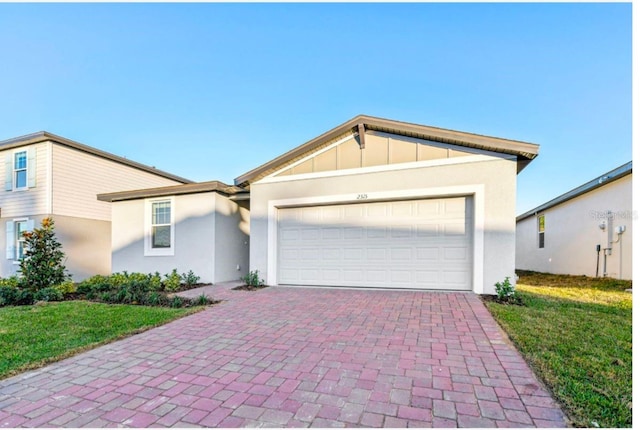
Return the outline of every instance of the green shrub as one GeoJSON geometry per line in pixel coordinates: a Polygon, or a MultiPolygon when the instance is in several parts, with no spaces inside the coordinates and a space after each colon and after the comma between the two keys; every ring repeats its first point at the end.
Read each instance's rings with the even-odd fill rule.
{"type": "Polygon", "coordinates": [[[156,271],[154,274],[149,274],[149,289],[152,291],[162,291],[163,287],[162,280],[160,273],[156,271]]]}
{"type": "Polygon", "coordinates": [[[20,284],[20,281],[18,277],[14,275],[11,276],[7,278],[0,278],[0,286],[12,287],[13,288],[18,288],[20,284]]]}
{"type": "Polygon", "coordinates": [[[105,276],[101,275],[95,275],[81,282],[80,282],[77,288],[77,292],[81,294],[87,295],[87,298],[91,299],[90,295],[94,295],[97,293],[108,291],[112,289],[112,283],[110,277],[105,276]]]}
{"type": "Polygon", "coordinates": [[[52,288],[54,288],[64,295],[75,293],[77,291],[77,287],[75,283],[70,280],[57,285],[52,288]]]}
{"type": "Polygon", "coordinates": [[[162,306],[166,304],[167,300],[166,295],[156,291],[151,291],[153,292],[148,293],[145,299],[143,304],[150,306],[162,306]]]}
{"type": "Polygon", "coordinates": [[[192,299],[192,304],[196,306],[204,306],[209,304],[210,302],[209,298],[204,294],[202,294],[200,295],[194,299],[192,299]]]}
{"type": "Polygon", "coordinates": [[[55,222],[49,217],[42,220],[40,228],[36,228],[31,231],[24,232],[25,246],[24,256],[20,261],[20,281],[21,287],[35,292],[42,289],[51,287],[62,283],[70,278],[63,263],[65,255],[62,250],[62,246],[55,236],[54,228],[55,222]]]}
{"type": "Polygon", "coordinates": [[[496,293],[499,301],[506,302],[512,301],[516,299],[516,293],[515,286],[510,283],[510,278],[506,276],[503,282],[497,282],[495,285],[496,293]]]}
{"type": "Polygon", "coordinates": [[[184,284],[189,287],[191,287],[197,284],[200,279],[200,277],[196,275],[195,274],[192,270],[187,271],[189,272],[181,274],[181,279],[184,284]]]}
{"type": "Polygon", "coordinates": [[[43,288],[34,293],[33,297],[35,301],[42,301],[47,302],[58,301],[62,301],[64,298],[63,294],[57,289],[53,287],[46,287],[48,288],[43,288]]]}
{"type": "Polygon", "coordinates": [[[257,287],[261,287],[265,285],[264,280],[259,277],[259,271],[257,270],[253,270],[255,271],[250,271],[248,274],[241,278],[241,280],[245,282],[247,286],[257,287]]]}
{"type": "Polygon", "coordinates": [[[177,269],[173,269],[171,273],[165,275],[165,279],[163,283],[165,291],[174,292],[179,290],[181,285],[181,278],[177,271],[177,269]]]}
{"type": "Polygon", "coordinates": [[[14,305],[16,301],[16,297],[18,289],[10,286],[0,285],[0,307],[14,305]]]}
{"type": "Polygon", "coordinates": [[[184,306],[185,304],[185,299],[179,296],[172,296],[169,302],[169,306],[173,308],[180,308],[184,306]]]}

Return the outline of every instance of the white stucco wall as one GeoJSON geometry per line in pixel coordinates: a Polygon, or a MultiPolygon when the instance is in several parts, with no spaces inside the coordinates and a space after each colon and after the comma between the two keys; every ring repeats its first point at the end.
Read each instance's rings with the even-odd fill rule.
{"type": "MultiPolygon", "coordinates": [[[[607,233],[598,227],[600,221],[606,218],[606,212],[611,211],[613,215],[613,230],[620,225],[626,226],[626,230],[620,237],[614,231],[611,255],[607,255],[607,275],[613,278],[632,279],[632,175],[631,174],[561,204],[548,209],[518,222],[516,230],[516,267],[519,269],[550,273],[595,276],[597,259],[596,245],[600,244],[603,249],[607,247],[607,233]],[[537,215],[545,214],[545,248],[538,248],[537,215]]],[[[599,276],[603,276],[603,252],[600,256],[599,276]]]]}
{"type": "Polygon", "coordinates": [[[200,277],[200,282],[218,282],[237,279],[246,273],[241,270],[248,268],[248,240],[247,233],[240,226],[248,221],[248,212],[227,198],[214,192],[174,196],[175,239],[174,256],[145,256],[144,249],[145,215],[145,199],[130,200],[112,203],[112,272],[124,271],[150,273],[157,271],[164,274],[176,268],[180,274],[191,270],[200,277]]]}
{"type": "MultiPolygon", "coordinates": [[[[494,284],[508,276],[513,280],[515,267],[515,222],[516,160],[494,157],[486,157],[481,161],[467,162],[461,157],[453,164],[417,167],[411,163],[395,165],[391,168],[348,175],[338,172],[334,175],[312,178],[297,179],[292,175],[277,182],[259,181],[251,185],[251,227],[250,270],[259,270],[262,276],[267,276],[273,246],[269,242],[269,215],[270,201],[300,198],[326,197],[352,195],[351,202],[358,202],[358,195],[374,196],[377,192],[400,193],[420,189],[424,197],[429,197],[422,191],[432,189],[439,198],[444,196],[438,192],[448,187],[452,189],[482,189],[482,201],[475,201],[475,206],[483,208],[481,236],[473,239],[483,241],[481,266],[474,262],[474,270],[481,270],[481,285],[473,285],[473,291],[491,294],[495,293],[494,284]]],[[[267,277],[267,282],[273,284],[275,279],[267,277]]]]}

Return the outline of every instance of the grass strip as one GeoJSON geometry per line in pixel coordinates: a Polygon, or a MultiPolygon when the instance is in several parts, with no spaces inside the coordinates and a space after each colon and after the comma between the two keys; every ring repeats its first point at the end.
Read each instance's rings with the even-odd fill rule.
{"type": "Polygon", "coordinates": [[[0,379],[65,358],[106,343],[141,332],[203,309],[202,307],[176,309],[163,307],[152,307],[129,305],[112,305],[83,301],[67,301],[28,306],[6,307],[0,309],[0,379]]]}
{"type": "Polygon", "coordinates": [[[598,278],[550,275],[525,272],[520,275],[517,290],[524,300],[525,306],[504,305],[487,301],[487,307],[525,357],[541,380],[547,384],[576,427],[609,427],[615,428],[632,427],[632,296],[624,289],[632,287],[630,282],[598,278]]]}

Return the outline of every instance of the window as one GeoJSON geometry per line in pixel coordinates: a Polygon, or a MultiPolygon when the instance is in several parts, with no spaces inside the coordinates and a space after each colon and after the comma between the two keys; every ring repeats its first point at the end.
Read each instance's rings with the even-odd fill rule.
{"type": "Polygon", "coordinates": [[[23,234],[27,229],[27,220],[18,221],[15,221],[15,226],[16,260],[20,260],[24,257],[25,241],[23,234]]]}
{"type": "Polygon", "coordinates": [[[537,217],[538,222],[537,224],[538,238],[538,248],[544,248],[545,244],[545,215],[541,215],[537,217]]]}
{"type": "Polygon", "coordinates": [[[22,189],[27,188],[27,151],[21,151],[14,154],[14,176],[14,189],[22,189]]]}
{"type": "Polygon", "coordinates": [[[156,202],[152,203],[152,248],[171,248],[171,205],[169,201],[164,201],[162,202],[156,202]]]}
{"type": "Polygon", "coordinates": [[[6,153],[5,164],[5,191],[25,190],[36,187],[36,147],[30,147],[20,149],[6,153]]]}
{"type": "Polygon", "coordinates": [[[168,255],[173,255],[174,251],[174,213],[173,215],[174,205],[173,198],[165,199],[147,200],[145,212],[146,233],[145,238],[145,255],[153,256],[168,255]]]}
{"type": "Polygon", "coordinates": [[[34,220],[24,218],[22,219],[16,219],[6,222],[6,258],[13,261],[17,264],[24,257],[25,251],[25,240],[22,234],[27,231],[32,231],[34,227],[34,220]]]}

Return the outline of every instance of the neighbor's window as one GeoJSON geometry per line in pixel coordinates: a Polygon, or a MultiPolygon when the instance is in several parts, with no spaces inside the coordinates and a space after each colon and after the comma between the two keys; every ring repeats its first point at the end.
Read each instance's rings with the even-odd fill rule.
{"type": "Polygon", "coordinates": [[[161,256],[174,255],[174,215],[175,207],[173,198],[166,198],[164,199],[151,199],[146,201],[145,217],[146,230],[145,241],[145,255],[150,256],[161,256]]]}
{"type": "Polygon", "coordinates": [[[544,248],[545,244],[545,215],[541,215],[539,216],[538,217],[538,247],[540,248],[544,248]]]}
{"type": "Polygon", "coordinates": [[[26,220],[15,221],[15,232],[16,260],[20,260],[24,257],[25,243],[25,239],[23,235],[24,232],[28,231],[28,221],[26,220]]]}
{"type": "Polygon", "coordinates": [[[14,189],[18,189],[27,188],[27,151],[21,151],[14,154],[14,189]]]}

